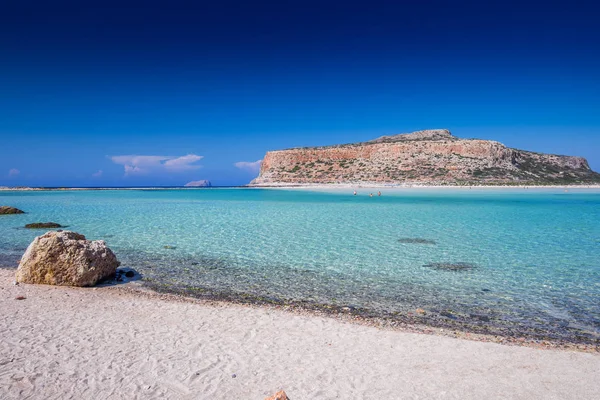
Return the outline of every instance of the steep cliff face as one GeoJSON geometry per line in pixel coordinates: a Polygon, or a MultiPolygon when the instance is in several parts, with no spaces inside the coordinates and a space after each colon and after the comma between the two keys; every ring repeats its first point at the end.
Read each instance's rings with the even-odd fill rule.
{"type": "Polygon", "coordinates": [[[343,183],[361,184],[431,184],[435,185],[456,184],[600,184],[600,174],[593,172],[584,158],[543,154],[508,148],[499,142],[474,139],[461,139],[454,136],[447,130],[427,130],[413,133],[382,137],[368,142],[320,147],[288,149],[268,152],[264,158],[259,176],[250,184],[256,186],[343,183]]]}

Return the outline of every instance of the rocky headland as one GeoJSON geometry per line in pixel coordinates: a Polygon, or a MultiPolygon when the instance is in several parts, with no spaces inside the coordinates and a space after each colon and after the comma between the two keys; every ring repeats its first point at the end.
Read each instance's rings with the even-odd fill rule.
{"type": "Polygon", "coordinates": [[[458,138],[445,129],[438,129],[388,136],[365,142],[338,145],[270,151],[264,157],[259,176],[251,182],[249,186],[285,186],[323,184],[428,185],[600,185],[600,174],[592,171],[585,158],[580,157],[545,154],[509,148],[496,141],[458,138]]]}

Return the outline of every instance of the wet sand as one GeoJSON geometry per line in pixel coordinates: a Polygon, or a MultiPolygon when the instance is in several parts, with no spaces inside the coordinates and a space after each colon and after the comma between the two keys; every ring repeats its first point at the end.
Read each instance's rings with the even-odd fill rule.
{"type": "Polygon", "coordinates": [[[14,269],[0,269],[0,398],[63,399],[117,399],[140,398],[197,399],[261,399],[283,388],[292,399],[346,399],[417,398],[470,399],[493,398],[529,399],[595,399],[600,391],[600,354],[513,346],[377,328],[318,315],[293,313],[273,308],[191,300],[129,289],[127,285],[85,289],[31,285],[13,285],[14,269]]]}

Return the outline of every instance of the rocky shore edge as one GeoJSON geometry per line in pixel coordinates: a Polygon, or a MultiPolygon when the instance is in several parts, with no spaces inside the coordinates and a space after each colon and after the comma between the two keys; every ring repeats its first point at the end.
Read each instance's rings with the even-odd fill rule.
{"type": "Polygon", "coordinates": [[[119,286],[120,290],[144,296],[156,296],[162,299],[195,303],[226,306],[231,304],[257,308],[264,308],[283,311],[308,316],[326,317],[350,323],[375,327],[382,329],[442,336],[468,340],[529,347],[539,349],[557,349],[590,353],[600,353],[600,339],[583,338],[572,341],[554,338],[543,334],[536,335],[510,331],[495,331],[485,324],[479,325],[464,325],[457,321],[446,321],[436,318],[427,318],[426,311],[418,309],[413,313],[379,313],[365,308],[317,303],[308,301],[289,300],[244,293],[228,292],[218,292],[210,289],[178,287],[159,282],[143,280],[119,286]]]}

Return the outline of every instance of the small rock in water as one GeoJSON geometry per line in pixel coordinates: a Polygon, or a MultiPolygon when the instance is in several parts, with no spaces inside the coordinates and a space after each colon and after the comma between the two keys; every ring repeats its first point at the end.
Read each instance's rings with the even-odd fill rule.
{"type": "Polygon", "coordinates": [[[432,263],[424,265],[424,267],[435,269],[437,270],[456,271],[470,270],[476,267],[473,263],[458,262],[456,263],[432,263]]]}
{"type": "Polygon", "coordinates": [[[450,312],[444,311],[440,313],[440,315],[454,320],[458,317],[450,312]]]}
{"type": "Polygon", "coordinates": [[[27,224],[26,223],[25,228],[30,229],[45,229],[58,228],[62,228],[63,226],[57,223],[51,222],[39,222],[37,223],[33,223],[27,224]]]}
{"type": "Polygon", "coordinates": [[[124,276],[125,277],[127,278],[131,278],[135,277],[136,273],[134,270],[130,269],[118,269],[116,272],[115,276],[115,280],[118,281],[123,281],[124,276]]]}
{"type": "Polygon", "coordinates": [[[165,249],[176,249],[176,247],[174,246],[166,245],[162,247],[165,249]]]}
{"type": "Polygon", "coordinates": [[[487,316],[486,315],[470,314],[470,317],[476,319],[477,319],[484,322],[489,322],[490,320],[491,319],[487,316]]]}
{"type": "Polygon", "coordinates": [[[414,311],[418,314],[425,314],[425,310],[421,308],[418,308],[414,311]]]}
{"type": "Polygon", "coordinates": [[[436,241],[428,239],[420,238],[401,238],[397,240],[399,243],[414,244],[429,244],[433,245],[437,244],[436,241]]]}
{"type": "Polygon", "coordinates": [[[20,214],[24,214],[25,213],[21,210],[14,207],[6,206],[0,206],[0,215],[20,214]]]}
{"type": "Polygon", "coordinates": [[[490,292],[490,289],[487,289],[485,288],[481,290],[484,292],[490,292]]]}

